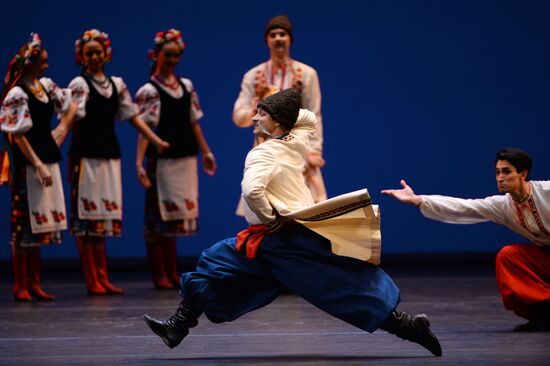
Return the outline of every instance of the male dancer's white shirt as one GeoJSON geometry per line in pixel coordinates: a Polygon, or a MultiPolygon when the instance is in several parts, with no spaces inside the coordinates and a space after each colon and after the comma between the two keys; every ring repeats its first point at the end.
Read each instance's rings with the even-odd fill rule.
{"type": "Polygon", "coordinates": [[[301,109],[296,123],[288,135],[280,139],[270,139],[252,149],[246,157],[243,179],[241,183],[242,193],[245,203],[244,208],[246,221],[252,225],[262,224],[266,225],[272,222],[277,218],[277,214],[284,216],[291,212],[315,204],[312,195],[304,180],[303,171],[305,159],[310,147],[310,139],[316,129],[316,117],[314,113],[305,109],[301,109]]]}
{"type": "Polygon", "coordinates": [[[527,200],[521,205],[516,204],[509,194],[492,196],[481,199],[465,199],[436,195],[422,195],[423,202],[420,206],[421,213],[426,217],[447,223],[464,224],[470,224],[491,221],[505,226],[528,239],[539,246],[550,245],[550,181],[530,181],[532,189],[532,204],[527,200]],[[523,218],[523,226],[518,210],[520,210],[523,218]],[[542,231],[539,225],[543,227],[542,231]]]}

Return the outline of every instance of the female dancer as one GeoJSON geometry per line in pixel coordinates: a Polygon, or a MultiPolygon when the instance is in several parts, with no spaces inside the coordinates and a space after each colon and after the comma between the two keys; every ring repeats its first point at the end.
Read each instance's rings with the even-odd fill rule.
{"type": "MultiPolygon", "coordinates": [[[[31,38],[20,50],[11,61],[0,98],[3,102],[0,112],[0,126],[6,141],[6,152],[10,157],[11,177],[4,176],[2,182],[12,182],[11,239],[14,280],[13,293],[15,301],[31,301],[31,295],[40,300],[54,300],[55,296],[47,293],[40,286],[40,246],[61,242],[60,231],[67,228],[66,215],[62,184],[58,162],[61,158],[59,147],[69,131],[76,107],[71,101],[70,92],[60,89],[51,79],[42,77],[48,66],[48,53],[42,46],[41,40],[38,34],[32,33],[31,38]],[[55,111],[62,117],[58,126],[52,132],[50,119],[55,111]]],[[[10,172],[4,164],[2,172],[10,172]]]]}
{"type": "Polygon", "coordinates": [[[179,288],[179,277],[177,266],[176,236],[193,234],[198,230],[198,189],[197,154],[200,148],[202,154],[204,171],[211,176],[215,174],[217,167],[215,158],[202,132],[199,122],[203,115],[198,98],[190,79],[176,77],[175,72],[185,46],[179,31],[174,29],[156,33],[153,49],[149,54],[153,61],[150,80],[138,90],[136,100],[140,108],[141,117],[150,125],[156,128],[156,133],[170,143],[170,148],[159,154],[147,147],[149,142],[139,135],[136,165],[139,183],[146,189],[145,220],[145,239],[153,277],[153,282],[156,288],[179,288]],[[144,155],[147,155],[147,169],[143,168],[144,155]]]}
{"type": "Polygon", "coordinates": [[[115,132],[115,119],[120,121],[128,119],[148,139],[160,150],[167,148],[168,144],[160,139],[145,123],[138,115],[139,109],[133,102],[124,81],[119,77],[108,77],[104,70],[104,64],[111,60],[112,51],[108,35],[96,29],[92,29],[84,32],[75,43],[75,55],[77,64],[82,65],[82,74],[71,81],[69,85],[78,108],[69,153],[70,159],[72,187],[71,193],[72,213],[71,233],[76,236],[88,292],[94,295],[119,294],[124,291],[110,282],[108,276],[105,243],[105,238],[111,236],[120,236],[122,232],[121,224],[122,216],[122,194],[119,144],[115,132]]]}

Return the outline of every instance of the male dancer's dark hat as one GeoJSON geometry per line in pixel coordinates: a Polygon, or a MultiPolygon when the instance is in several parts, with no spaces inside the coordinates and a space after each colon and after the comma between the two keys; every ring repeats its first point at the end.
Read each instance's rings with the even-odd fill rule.
{"type": "Polygon", "coordinates": [[[286,129],[291,131],[298,117],[299,111],[301,107],[301,98],[302,96],[300,90],[290,88],[272,95],[266,98],[258,104],[258,108],[267,112],[272,118],[286,129]]]}
{"type": "Polygon", "coordinates": [[[292,29],[292,25],[287,15],[278,15],[270,19],[266,26],[264,37],[267,42],[267,36],[270,31],[274,29],[280,28],[285,30],[289,35],[291,40],[291,44],[293,42],[292,29]]]}

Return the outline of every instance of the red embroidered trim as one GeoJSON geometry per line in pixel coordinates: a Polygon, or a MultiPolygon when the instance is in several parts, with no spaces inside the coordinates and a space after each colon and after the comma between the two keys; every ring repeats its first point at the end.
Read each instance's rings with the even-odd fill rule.
{"type": "MultiPolygon", "coordinates": [[[[303,84],[302,77],[303,73],[302,68],[296,65],[292,59],[287,65],[286,63],[282,69],[283,75],[279,89],[280,91],[284,89],[285,79],[286,73],[289,66],[293,71],[292,79],[290,87],[295,89],[302,90],[303,88],[303,84]]],[[[269,86],[267,81],[268,67],[268,62],[264,63],[264,67],[257,70],[254,80],[254,86],[256,91],[256,95],[263,95],[269,86]]],[[[271,70],[270,81],[273,86],[274,83],[275,68],[271,64],[271,70]]]]}
{"type": "MultiPolygon", "coordinates": [[[[550,233],[546,229],[543,224],[535,204],[534,200],[532,196],[530,196],[527,201],[528,206],[536,222],[540,232],[549,235],[550,233]]],[[[536,236],[538,236],[538,233],[534,233],[530,230],[528,228],[525,221],[521,208],[522,205],[514,202],[516,207],[517,212],[520,223],[524,228],[532,233],[536,236]]]]}
{"type": "Polygon", "coordinates": [[[531,197],[529,197],[528,202],[530,208],[537,223],[537,225],[542,233],[549,234],[549,233],[545,228],[543,224],[535,204],[534,200],[531,195],[531,197]]]}

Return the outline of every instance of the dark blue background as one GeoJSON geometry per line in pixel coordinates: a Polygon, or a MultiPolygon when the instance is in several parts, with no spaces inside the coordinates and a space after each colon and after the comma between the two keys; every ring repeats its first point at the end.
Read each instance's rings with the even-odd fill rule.
{"type": "MultiPolygon", "coordinates": [[[[518,238],[515,234],[493,224],[463,226],[442,224],[422,218],[415,208],[400,204],[379,194],[380,189],[397,187],[402,176],[420,193],[438,193],[471,198],[496,194],[493,159],[496,150],[505,146],[521,146],[534,156],[533,179],[550,179],[550,156],[548,152],[550,87],[549,82],[550,1],[342,1],[327,3],[315,1],[99,1],[32,1],[6,1],[2,6],[0,61],[4,67],[31,31],[39,32],[51,58],[48,75],[64,87],[79,71],[73,59],[73,42],[83,30],[95,27],[110,34],[115,55],[106,70],[110,74],[123,76],[133,95],[147,79],[150,65],[146,55],[156,31],[174,27],[180,29],[188,46],[178,72],[194,81],[204,109],[203,129],[220,165],[215,178],[200,175],[201,231],[196,237],[180,239],[180,254],[193,256],[216,241],[233,235],[246,224],[233,213],[238,200],[243,162],[252,141],[251,131],[235,128],[230,117],[244,72],[269,57],[263,37],[265,23],[273,14],[288,13],[294,25],[293,57],[318,69],[323,97],[326,166],[324,173],[330,197],[366,186],[382,211],[384,252],[430,252],[491,251],[518,238]]],[[[144,195],[135,178],[134,165],[136,132],[127,122],[117,126],[123,151],[124,237],[108,241],[110,257],[145,256],[142,228],[144,195]]],[[[0,192],[0,259],[9,257],[9,188],[3,187],[0,192]]],[[[77,255],[73,239],[65,232],[63,245],[43,249],[44,257],[73,257],[77,255]]]]}

